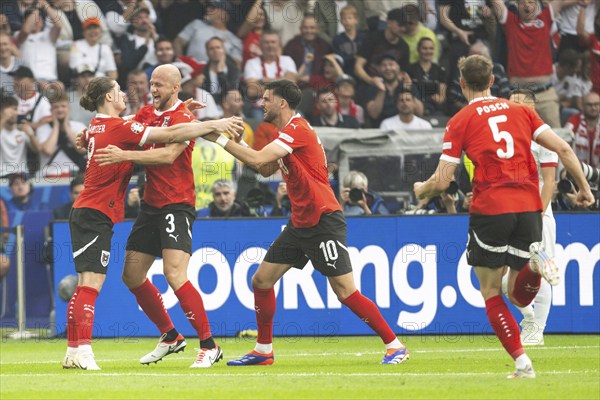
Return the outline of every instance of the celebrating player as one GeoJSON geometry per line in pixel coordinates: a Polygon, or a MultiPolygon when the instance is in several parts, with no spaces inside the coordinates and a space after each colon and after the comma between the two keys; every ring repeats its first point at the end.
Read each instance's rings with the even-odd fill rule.
{"type": "MultiPolygon", "coordinates": [[[[187,278],[187,268],[192,250],[191,225],[196,218],[194,181],[191,159],[194,141],[165,145],[154,145],[152,149],[145,151],[127,151],[115,146],[109,146],[96,152],[96,160],[101,166],[130,161],[145,165],[146,182],[141,210],[129,236],[123,274],[123,281],[135,296],[140,307],[155,324],[161,333],[160,341],[154,350],[140,359],[141,364],[156,363],[166,356],[183,350],[186,345],[185,339],[175,328],[169,315],[164,307],[161,294],[146,276],[156,257],[163,257],[163,271],[168,283],[175,293],[184,312],[200,338],[200,351],[191,368],[209,367],[222,358],[222,351],[213,339],[205,309],[200,294],[187,278]]],[[[155,126],[168,126],[196,119],[178,98],[182,75],[174,65],[166,64],[158,67],[153,71],[150,82],[153,105],[143,106],[134,119],[155,126]]]]}
{"type": "Polygon", "coordinates": [[[135,120],[127,121],[117,116],[125,109],[124,95],[116,81],[106,77],[97,77],[90,82],[79,104],[86,110],[99,112],[91,122],[87,131],[88,139],[88,159],[84,182],[85,188],[75,202],[70,217],[70,224],[74,263],[79,276],[78,285],[67,307],[67,326],[68,348],[63,364],[63,368],[79,368],[87,370],[99,370],[91,346],[95,302],[106,276],[106,271],[109,261],[113,224],[124,219],[124,197],[133,168],[131,163],[123,163],[101,168],[94,159],[95,151],[111,144],[127,149],[134,149],[147,143],[164,143],[183,142],[213,132],[239,132],[243,127],[241,119],[234,117],[226,119],[201,123],[187,123],[165,128],[154,128],[135,120]]]}
{"type": "MultiPolygon", "coordinates": [[[[540,192],[542,203],[543,215],[542,220],[543,224],[541,245],[545,252],[553,260],[555,256],[556,226],[552,210],[551,202],[556,182],[556,170],[558,163],[558,156],[535,142],[531,142],[531,150],[538,169],[540,184],[540,192]]],[[[524,317],[520,324],[522,328],[521,339],[523,345],[544,345],[543,334],[550,310],[552,295],[551,285],[543,278],[540,283],[539,290],[532,303],[524,307],[517,307],[524,317]]],[[[535,94],[527,89],[517,89],[512,91],[509,100],[520,104],[524,104],[535,110],[535,94]]],[[[508,275],[503,276],[503,291],[507,291],[508,275]]]]}
{"type": "Polygon", "coordinates": [[[358,291],[355,285],[348,250],[346,246],[346,223],[339,204],[329,184],[324,150],[316,133],[305,119],[294,112],[301,99],[301,91],[295,83],[287,80],[268,82],[263,98],[264,120],[275,125],[279,131],[279,137],[259,151],[254,150],[230,140],[226,136],[213,134],[205,138],[215,141],[242,162],[254,168],[264,176],[271,176],[279,167],[286,182],[292,209],[291,220],[270,248],[252,278],[258,331],[257,343],[253,351],[240,358],[227,362],[231,366],[266,365],[274,363],[272,340],[273,321],[276,305],[274,285],[291,267],[303,268],[309,259],[315,268],[327,277],[338,299],[376,332],[385,344],[387,350],[381,364],[398,364],[409,358],[408,350],[398,339],[382,316],[376,305],[358,291]]]}
{"type": "Polygon", "coordinates": [[[538,185],[538,172],[530,149],[532,140],[557,153],[567,170],[573,175],[580,190],[577,195],[577,203],[586,207],[593,202],[593,196],[576,157],[569,145],[552,131],[540,118],[535,111],[526,106],[490,96],[490,86],[493,82],[492,63],[484,57],[475,55],[460,60],[459,64],[461,89],[469,104],[453,117],[447,124],[441,156],[437,169],[427,181],[414,183],[415,193],[419,199],[434,196],[445,190],[452,180],[463,150],[473,162],[475,169],[467,248],[467,262],[474,267],[485,303],[488,320],[505,349],[515,359],[516,371],[508,378],[535,378],[532,362],[523,350],[517,324],[501,296],[502,276],[505,265],[509,267],[508,296],[513,304],[523,307],[531,303],[540,285],[540,274],[551,283],[557,284],[558,273],[554,263],[540,262],[544,255],[536,253],[529,267],[523,268],[530,260],[530,245],[542,239],[542,206],[538,185]]]}

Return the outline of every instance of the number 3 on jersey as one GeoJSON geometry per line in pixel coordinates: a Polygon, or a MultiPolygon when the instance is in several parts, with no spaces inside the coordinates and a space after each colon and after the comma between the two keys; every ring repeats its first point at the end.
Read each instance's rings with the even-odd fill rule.
{"type": "Polygon", "coordinates": [[[495,142],[500,143],[503,139],[506,143],[506,152],[500,148],[496,151],[496,153],[500,159],[511,159],[514,155],[514,141],[512,136],[509,132],[505,131],[500,131],[499,124],[502,123],[507,122],[508,119],[506,115],[499,115],[497,116],[491,117],[488,119],[488,123],[492,131],[493,137],[495,142]]]}

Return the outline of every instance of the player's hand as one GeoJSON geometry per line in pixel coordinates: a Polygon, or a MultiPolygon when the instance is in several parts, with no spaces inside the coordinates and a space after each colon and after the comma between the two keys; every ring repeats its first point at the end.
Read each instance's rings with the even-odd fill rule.
{"type": "Polygon", "coordinates": [[[576,197],[576,202],[577,206],[584,207],[586,208],[594,204],[595,199],[591,191],[588,186],[586,189],[578,191],[576,197]]]}
{"type": "Polygon", "coordinates": [[[232,117],[226,118],[214,121],[216,125],[214,132],[219,134],[223,134],[228,133],[234,138],[243,134],[244,131],[243,118],[236,116],[232,117]]]}
{"type": "Polygon", "coordinates": [[[203,136],[202,137],[202,138],[211,142],[216,142],[217,138],[221,135],[220,134],[216,132],[212,132],[203,136]]]}
{"type": "Polygon", "coordinates": [[[415,182],[413,185],[413,189],[417,198],[417,199],[421,200],[425,198],[426,198],[424,191],[425,187],[425,183],[423,182],[415,182]]]}
{"type": "Polygon", "coordinates": [[[113,145],[110,145],[106,147],[96,150],[94,154],[94,158],[97,163],[101,166],[105,166],[122,162],[126,161],[124,151],[118,147],[113,145]]]}
{"type": "Polygon", "coordinates": [[[195,111],[206,107],[206,104],[199,102],[192,98],[188,98],[184,103],[186,107],[190,112],[194,112],[195,111]]]}
{"type": "Polygon", "coordinates": [[[83,129],[83,130],[79,132],[76,136],[75,145],[76,143],[76,148],[80,150],[87,150],[88,144],[86,137],[87,129],[83,129]]]}

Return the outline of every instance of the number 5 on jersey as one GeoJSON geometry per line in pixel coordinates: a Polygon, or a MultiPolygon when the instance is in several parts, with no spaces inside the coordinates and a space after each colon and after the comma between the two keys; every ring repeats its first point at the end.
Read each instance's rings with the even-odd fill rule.
{"type": "Polygon", "coordinates": [[[508,121],[507,115],[499,115],[488,118],[488,123],[492,131],[493,137],[495,142],[500,143],[503,139],[506,143],[506,152],[501,148],[497,149],[496,153],[500,159],[511,159],[514,155],[514,141],[512,136],[509,132],[505,131],[500,131],[499,124],[504,123],[508,121]]]}

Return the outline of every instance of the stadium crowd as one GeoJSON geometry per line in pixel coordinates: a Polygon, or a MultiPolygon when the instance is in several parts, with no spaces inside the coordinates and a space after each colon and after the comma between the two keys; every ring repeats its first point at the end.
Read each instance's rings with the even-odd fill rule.
{"type": "MultiPolygon", "coordinates": [[[[600,168],[600,0],[523,0],[506,2],[508,12],[502,13],[503,0],[388,0],[384,1],[292,0],[127,0],[103,1],[81,0],[3,0],[0,11],[0,78],[1,92],[0,177],[8,178],[10,191],[2,192],[8,211],[35,209],[37,203],[19,200],[19,182],[69,176],[77,183],[86,164],[86,153],[75,146],[75,135],[89,124],[93,114],[80,107],[79,100],[92,77],[107,76],[118,80],[127,93],[127,116],[153,101],[148,82],[156,66],[171,63],[178,67],[182,76],[180,99],[194,98],[207,106],[194,112],[199,121],[239,115],[247,121],[244,139],[252,148],[259,150],[273,139],[277,129],[264,119],[259,100],[265,83],[285,77],[298,83],[304,95],[298,110],[314,126],[412,131],[426,131],[439,127],[466,104],[459,87],[456,61],[464,55],[479,54],[494,60],[493,95],[507,98],[511,89],[524,86],[536,93],[538,114],[553,128],[564,128],[571,132],[571,143],[581,162],[600,168]]],[[[193,153],[198,217],[287,215],[285,187],[261,183],[249,169],[213,143],[199,139],[193,153]]],[[[346,176],[337,176],[337,166],[332,162],[330,179],[342,183],[338,198],[350,215],[365,214],[455,212],[469,211],[470,193],[469,167],[462,168],[456,191],[412,205],[385,204],[387,200],[368,190],[368,178],[363,171],[352,171],[346,176]]],[[[142,174],[127,196],[127,217],[137,216],[144,180],[142,174]]],[[[554,207],[560,210],[575,209],[569,186],[563,183],[556,192],[554,207]]]]}

